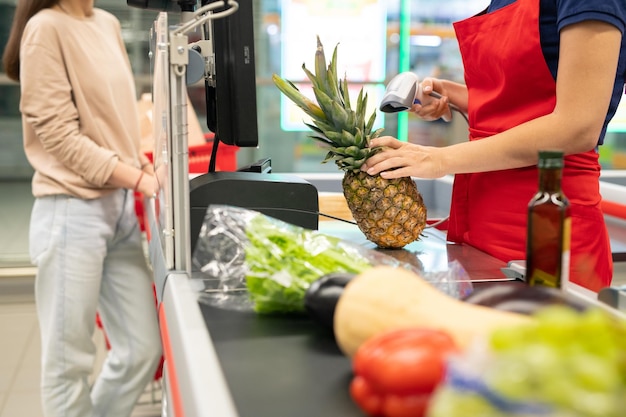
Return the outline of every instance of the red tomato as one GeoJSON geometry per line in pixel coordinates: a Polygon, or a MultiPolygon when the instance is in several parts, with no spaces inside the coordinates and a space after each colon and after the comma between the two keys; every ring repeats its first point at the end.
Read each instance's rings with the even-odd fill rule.
{"type": "Polygon", "coordinates": [[[419,328],[409,328],[385,332],[366,341],[357,351],[353,360],[354,380],[351,386],[351,394],[356,403],[370,416],[399,417],[409,416],[418,417],[425,413],[429,397],[445,376],[445,365],[447,356],[457,351],[454,341],[447,333],[438,330],[419,328]]]}
{"type": "Polygon", "coordinates": [[[350,385],[350,394],[352,398],[362,410],[371,416],[375,416],[381,413],[383,404],[381,396],[378,395],[370,389],[369,385],[365,379],[357,375],[352,381],[350,385]]]}
{"type": "Polygon", "coordinates": [[[419,394],[417,395],[400,396],[394,395],[388,395],[385,399],[382,415],[386,417],[417,417],[425,415],[428,406],[428,402],[430,398],[430,394],[419,394]]]}

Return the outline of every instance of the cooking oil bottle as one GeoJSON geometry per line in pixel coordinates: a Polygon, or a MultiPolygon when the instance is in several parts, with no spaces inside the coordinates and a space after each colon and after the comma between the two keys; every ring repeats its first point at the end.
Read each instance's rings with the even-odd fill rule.
{"type": "Polygon", "coordinates": [[[539,152],[538,164],[539,174],[539,189],[529,203],[528,214],[526,264],[526,280],[529,285],[542,285],[556,288],[560,288],[563,282],[567,282],[569,277],[571,224],[570,205],[561,188],[561,182],[564,163],[564,155],[562,151],[545,150],[539,152]]]}

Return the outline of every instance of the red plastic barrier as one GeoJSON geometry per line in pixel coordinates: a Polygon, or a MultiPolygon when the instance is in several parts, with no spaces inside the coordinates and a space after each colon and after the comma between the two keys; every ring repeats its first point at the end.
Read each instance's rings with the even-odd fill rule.
{"type": "Polygon", "coordinates": [[[601,207],[604,214],[616,217],[622,219],[626,220],[626,205],[619,203],[614,202],[605,200],[601,200],[601,207]]]}

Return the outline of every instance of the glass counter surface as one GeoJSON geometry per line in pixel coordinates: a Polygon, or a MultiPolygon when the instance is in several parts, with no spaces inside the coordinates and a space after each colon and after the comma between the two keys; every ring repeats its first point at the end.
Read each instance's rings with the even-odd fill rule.
{"type": "MultiPolygon", "coordinates": [[[[275,417],[364,416],[349,397],[348,385],[352,377],[350,360],[339,351],[331,330],[325,328],[303,315],[258,315],[252,312],[226,310],[199,302],[199,306],[221,365],[224,376],[240,417],[275,417]]],[[[422,238],[400,250],[386,250],[385,252],[406,262],[411,256],[426,272],[446,269],[449,262],[456,260],[461,264],[472,282],[508,280],[500,270],[506,264],[471,247],[446,243],[445,232],[430,228],[424,231],[422,238]]],[[[355,225],[341,222],[320,222],[320,232],[338,236],[355,243],[374,249],[375,245],[367,241],[355,225]]]]}

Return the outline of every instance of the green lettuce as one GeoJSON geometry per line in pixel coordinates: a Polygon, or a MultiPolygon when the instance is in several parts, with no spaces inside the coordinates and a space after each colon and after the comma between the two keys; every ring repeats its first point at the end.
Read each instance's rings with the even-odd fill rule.
{"type": "Polygon", "coordinates": [[[337,272],[360,273],[372,266],[362,250],[336,237],[284,223],[263,215],[257,215],[245,226],[245,233],[250,242],[245,247],[245,257],[248,271],[245,278],[247,289],[255,310],[259,313],[272,313],[303,312],[305,294],[311,283],[326,274],[337,272]]]}

